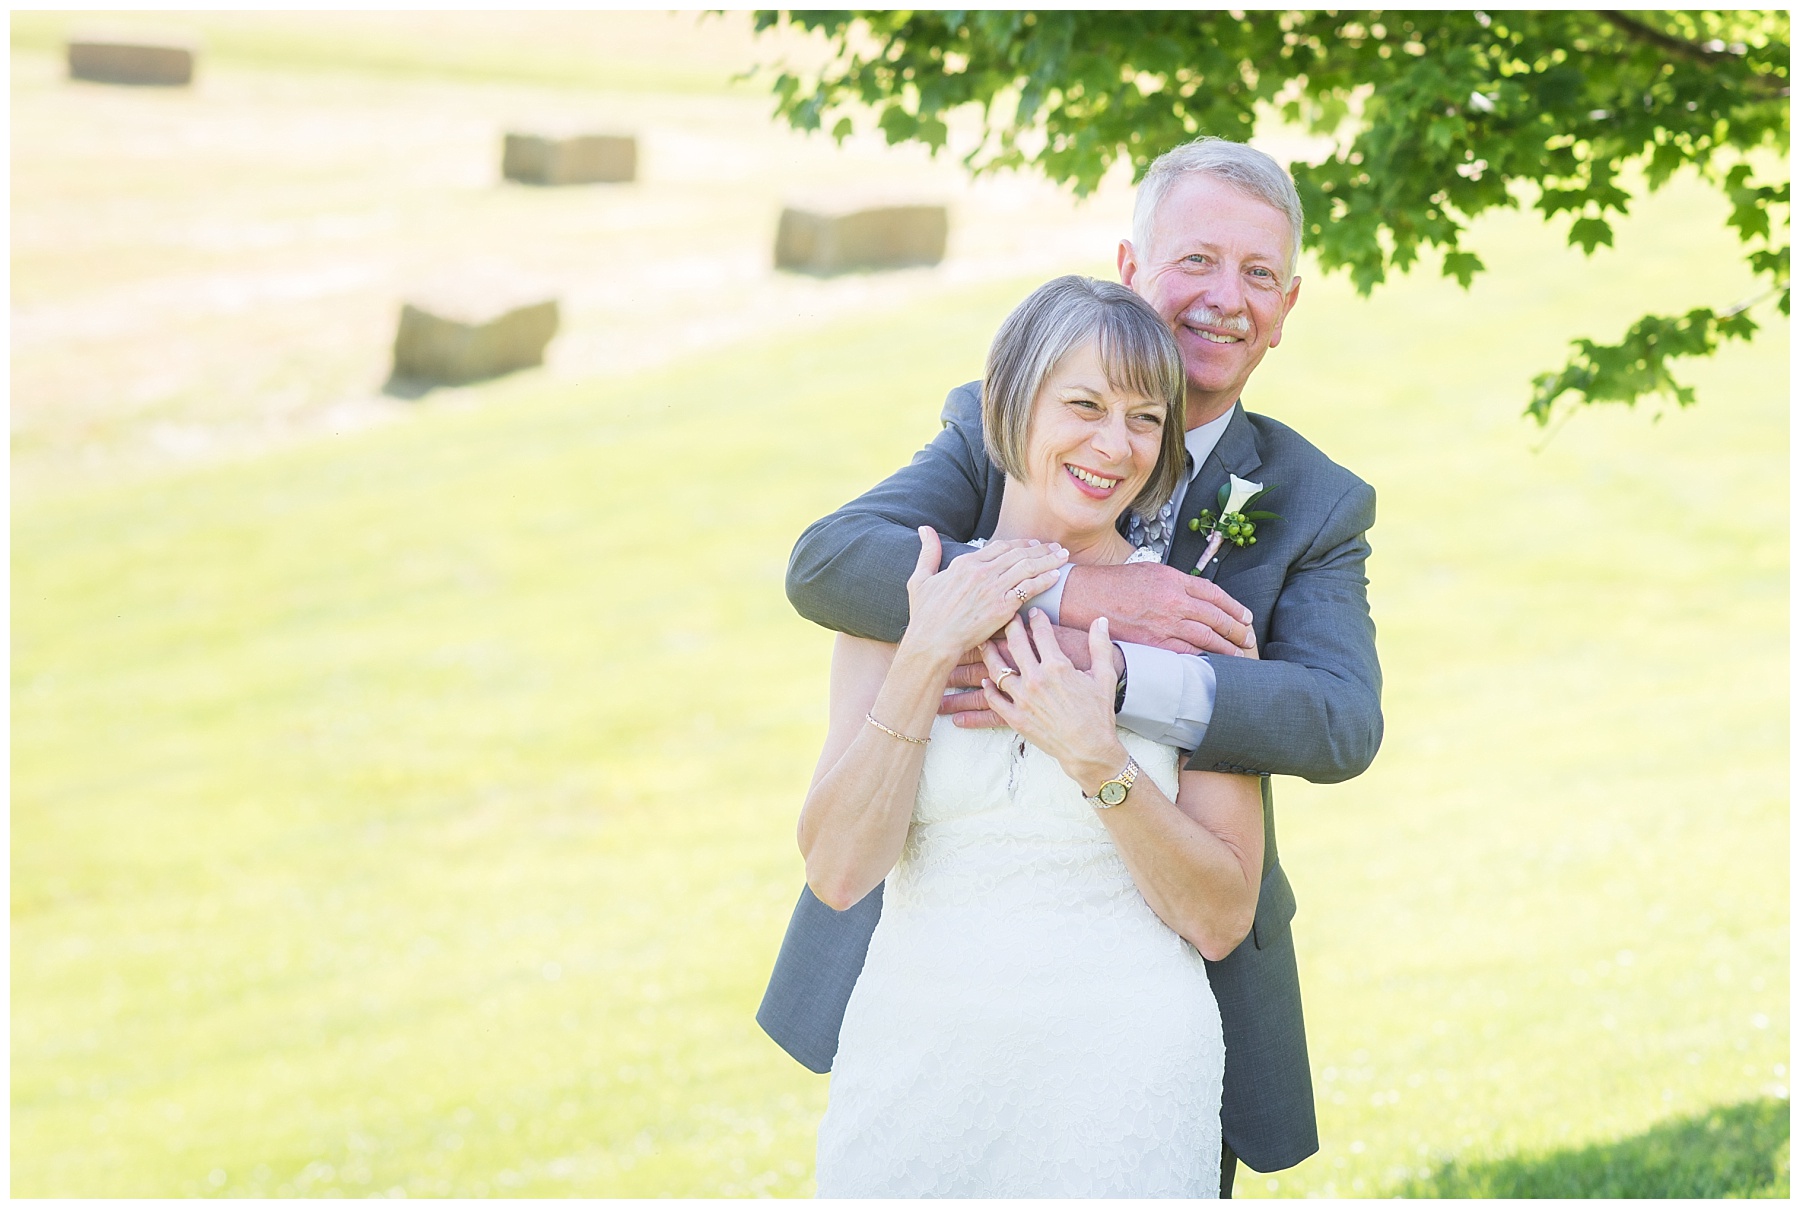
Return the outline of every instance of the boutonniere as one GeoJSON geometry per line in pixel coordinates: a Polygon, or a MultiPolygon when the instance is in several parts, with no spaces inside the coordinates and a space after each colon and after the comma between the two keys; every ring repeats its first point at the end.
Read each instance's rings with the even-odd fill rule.
{"type": "Polygon", "coordinates": [[[1261,484],[1248,481],[1232,474],[1227,485],[1221,487],[1218,495],[1219,511],[1217,516],[1209,509],[1203,509],[1199,516],[1189,521],[1189,530],[1209,534],[1208,542],[1192,573],[1198,576],[1217,554],[1224,542],[1229,541],[1241,548],[1256,543],[1257,524],[1283,519],[1276,513],[1265,511],[1250,510],[1250,506],[1270,489],[1261,484]]]}

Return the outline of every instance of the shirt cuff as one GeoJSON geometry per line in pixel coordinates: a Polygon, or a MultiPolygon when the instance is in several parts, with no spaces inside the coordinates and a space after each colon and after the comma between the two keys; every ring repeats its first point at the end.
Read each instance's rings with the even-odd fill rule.
{"type": "Polygon", "coordinates": [[[1026,602],[1021,608],[1021,612],[1028,614],[1030,609],[1037,608],[1043,611],[1052,625],[1059,625],[1060,601],[1069,573],[1075,565],[1071,563],[1067,563],[1059,570],[1057,582],[1051,587],[1026,602]]]}
{"type": "Polygon", "coordinates": [[[1127,668],[1127,693],[1117,717],[1118,725],[1153,741],[1170,744],[1187,752],[1196,749],[1207,733],[1216,699],[1216,676],[1210,662],[1203,656],[1178,655],[1160,648],[1120,642],[1127,668]]]}

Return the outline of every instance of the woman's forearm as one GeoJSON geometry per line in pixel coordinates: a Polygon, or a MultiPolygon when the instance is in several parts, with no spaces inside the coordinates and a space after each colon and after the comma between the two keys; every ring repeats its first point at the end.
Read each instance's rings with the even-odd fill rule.
{"type": "MultiPolygon", "coordinates": [[[[894,736],[857,717],[845,723],[855,727],[854,735],[833,764],[817,778],[802,810],[798,838],[806,863],[808,885],[817,897],[836,910],[847,909],[880,883],[892,868],[905,844],[926,747],[894,736]]],[[[894,732],[920,739],[928,737],[945,684],[956,657],[903,641],[868,713],[894,732]]]]}
{"type": "Polygon", "coordinates": [[[1210,960],[1222,960],[1247,936],[1255,915],[1261,868],[1261,792],[1258,778],[1217,774],[1187,774],[1207,778],[1200,788],[1183,787],[1182,796],[1188,807],[1220,821],[1209,827],[1200,823],[1141,775],[1123,804],[1099,812],[1141,892],[1158,916],[1210,960]],[[1198,793],[1209,799],[1198,804],[1191,800],[1198,793]]]}

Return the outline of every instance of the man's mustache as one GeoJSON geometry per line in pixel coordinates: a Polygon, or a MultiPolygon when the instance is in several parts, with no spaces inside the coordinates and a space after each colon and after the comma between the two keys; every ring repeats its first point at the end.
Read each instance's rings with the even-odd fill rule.
{"type": "Polygon", "coordinates": [[[1204,306],[1199,306],[1184,312],[1179,318],[1182,323],[1194,326],[1214,327],[1241,334],[1248,334],[1250,327],[1248,316],[1241,314],[1229,317],[1204,306]]]}

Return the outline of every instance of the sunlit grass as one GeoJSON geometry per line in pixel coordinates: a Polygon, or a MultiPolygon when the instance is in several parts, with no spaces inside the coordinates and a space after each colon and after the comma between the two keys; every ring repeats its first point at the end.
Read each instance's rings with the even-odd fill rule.
{"type": "MultiPolygon", "coordinates": [[[[751,1018],[800,877],[792,820],[822,732],[828,638],[792,615],[780,591],[786,552],[801,527],[901,461],[931,433],[943,390],[972,376],[998,319],[1034,283],[1021,280],[793,340],[719,349],[669,372],[574,389],[529,374],[472,391],[461,410],[422,401],[416,421],[241,463],[16,504],[13,531],[13,1193],[23,1195],[343,1194],[705,1195],[809,1192],[812,1138],[826,1089],[763,1039],[751,1018]]],[[[1346,786],[1278,785],[1283,854],[1301,901],[1296,927],[1325,1148],[1294,1172],[1240,1178],[1239,1194],[1489,1192],[1512,1157],[1591,1153],[1718,1107],[1787,1096],[1787,341],[1779,329],[1696,370],[1702,406],[1661,420],[1619,410],[1582,415],[1548,443],[1517,420],[1530,374],[1555,363],[1570,335],[1609,337],[1641,309],[1730,300],[1741,285],[1706,199],[1677,190],[1622,231],[1620,250],[1586,262],[1525,221],[1483,227],[1492,275],[1468,296],[1437,281],[1404,281],[1365,303],[1316,278],[1246,401],[1293,423],[1380,491],[1371,587],[1387,681],[1388,740],[1373,770],[1346,786]]],[[[1743,1150],[1749,1191],[1787,1186],[1760,1124],[1743,1150]]]]}
{"type": "MultiPolygon", "coordinates": [[[[203,74],[214,61],[241,66],[377,73],[385,77],[496,81],[667,93],[723,92],[760,57],[752,48],[747,15],[683,12],[539,13],[528,23],[507,12],[451,11],[432,12],[429,23],[421,23],[416,12],[79,12],[59,11],[13,12],[9,18],[12,48],[61,51],[69,36],[93,29],[180,35],[195,42],[201,51],[196,70],[203,74]]],[[[791,34],[765,39],[763,59],[798,50],[808,42],[791,34]]]]}

